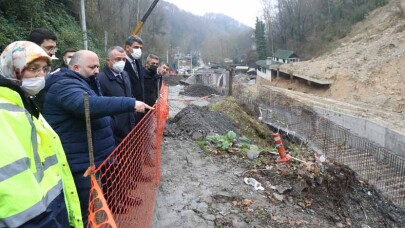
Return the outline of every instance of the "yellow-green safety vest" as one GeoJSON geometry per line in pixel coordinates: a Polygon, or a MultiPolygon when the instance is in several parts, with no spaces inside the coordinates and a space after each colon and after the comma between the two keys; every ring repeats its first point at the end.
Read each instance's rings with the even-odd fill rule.
{"type": "Polygon", "coordinates": [[[17,92],[5,87],[0,87],[0,207],[0,227],[17,227],[34,218],[45,211],[49,205],[63,190],[70,223],[71,227],[83,227],[80,204],[74,181],[62,146],[58,136],[42,116],[41,114],[38,119],[31,115],[24,107],[20,96],[17,92]]]}

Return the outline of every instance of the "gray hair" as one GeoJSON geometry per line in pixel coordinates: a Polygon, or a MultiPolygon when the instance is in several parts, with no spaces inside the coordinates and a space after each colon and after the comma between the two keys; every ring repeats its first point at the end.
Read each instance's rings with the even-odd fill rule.
{"type": "Polygon", "coordinates": [[[118,46],[114,46],[110,47],[107,51],[107,57],[111,57],[112,56],[112,52],[115,50],[116,50],[121,53],[125,53],[125,51],[122,47],[118,46]]]}
{"type": "Polygon", "coordinates": [[[126,45],[133,46],[131,45],[135,42],[138,42],[139,44],[143,44],[143,40],[139,36],[135,35],[136,36],[130,36],[126,39],[125,44],[126,45]]]}
{"type": "Polygon", "coordinates": [[[146,62],[148,62],[152,59],[159,60],[159,57],[158,56],[153,54],[149,54],[147,57],[146,62]]]}

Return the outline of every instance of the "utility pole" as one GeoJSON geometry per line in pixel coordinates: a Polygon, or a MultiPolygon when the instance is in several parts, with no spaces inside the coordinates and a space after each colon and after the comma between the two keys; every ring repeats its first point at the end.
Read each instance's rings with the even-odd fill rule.
{"type": "Polygon", "coordinates": [[[139,2],[141,0],[138,0],[137,3],[137,12],[136,19],[138,23],[140,20],[140,9],[139,5],[140,7],[139,2]]]}
{"type": "Polygon", "coordinates": [[[229,81],[228,89],[229,87],[228,92],[228,96],[232,96],[233,90],[232,92],[233,80],[233,69],[234,68],[230,67],[229,72],[229,79],[228,83],[229,81]]]}
{"type": "Polygon", "coordinates": [[[190,52],[190,72],[191,74],[193,69],[192,60],[192,55],[190,52]]]}
{"type": "Polygon", "coordinates": [[[105,35],[104,33],[105,37],[104,44],[105,48],[105,52],[107,52],[108,38],[108,34],[107,30],[104,31],[105,35]]]}
{"type": "Polygon", "coordinates": [[[85,8],[85,4],[84,0],[81,0],[80,5],[81,3],[81,21],[83,36],[83,45],[85,50],[88,50],[88,43],[87,32],[86,23],[85,8]]]}

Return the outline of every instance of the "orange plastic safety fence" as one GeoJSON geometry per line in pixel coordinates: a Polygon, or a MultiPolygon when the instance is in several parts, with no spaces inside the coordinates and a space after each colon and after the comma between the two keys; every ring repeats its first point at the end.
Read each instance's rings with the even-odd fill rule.
{"type": "Polygon", "coordinates": [[[151,227],[156,194],[160,178],[160,160],[161,144],[166,121],[168,114],[168,104],[167,102],[168,90],[167,86],[162,86],[161,95],[153,111],[149,111],[112,153],[96,170],[96,178],[92,178],[92,186],[90,198],[89,210],[88,227],[142,227],[151,227]],[[113,220],[108,217],[110,210],[113,220]],[[104,199],[100,195],[104,195],[105,201],[99,199],[104,199]],[[101,207],[103,212],[99,212],[101,207]]]}
{"type": "Polygon", "coordinates": [[[92,185],[92,189],[90,193],[92,199],[89,204],[89,218],[95,218],[93,219],[89,219],[88,223],[88,227],[93,227],[112,228],[116,228],[117,226],[115,222],[111,212],[103,195],[103,192],[100,187],[94,174],[90,175],[92,185]]]}

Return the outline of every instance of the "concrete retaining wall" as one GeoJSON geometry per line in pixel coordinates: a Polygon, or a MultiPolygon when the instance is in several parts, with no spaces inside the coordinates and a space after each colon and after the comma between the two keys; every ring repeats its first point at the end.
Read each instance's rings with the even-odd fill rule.
{"type": "Polygon", "coordinates": [[[336,124],[348,129],[352,132],[358,135],[368,139],[376,143],[381,146],[386,148],[390,150],[397,155],[405,158],[405,135],[385,127],[372,121],[357,117],[333,111],[320,108],[317,107],[313,109],[321,116],[326,118],[330,120],[336,124]]]}

